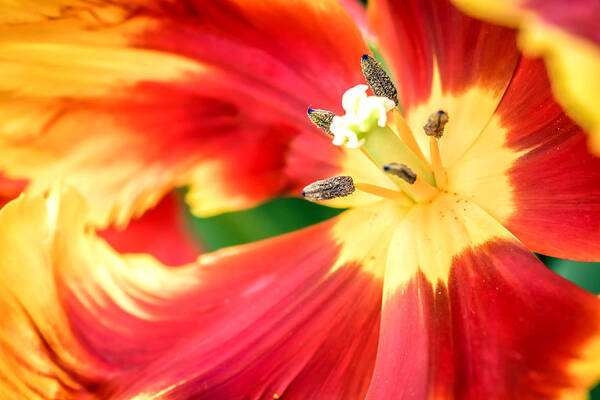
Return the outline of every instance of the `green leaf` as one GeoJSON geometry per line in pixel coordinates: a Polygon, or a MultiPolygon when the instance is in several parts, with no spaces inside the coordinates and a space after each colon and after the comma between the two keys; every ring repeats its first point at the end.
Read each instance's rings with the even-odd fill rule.
{"type": "Polygon", "coordinates": [[[296,198],[281,198],[273,200],[251,209],[223,214],[207,218],[200,218],[189,215],[191,225],[196,235],[198,235],[206,250],[211,251],[225,247],[252,242],[296,230],[328,219],[338,214],[344,210],[327,207],[296,198]]]}

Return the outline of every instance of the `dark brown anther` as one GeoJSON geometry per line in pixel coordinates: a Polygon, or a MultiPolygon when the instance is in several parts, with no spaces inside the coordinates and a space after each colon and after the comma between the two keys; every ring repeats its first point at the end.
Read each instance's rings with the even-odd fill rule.
{"type": "Polygon", "coordinates": [[[376,59],[366,54],[362,55],[361,65],[363,74],[368,84],[375,95],[378,96],[385,97],[393,101],[397,107],[398,103],[397,90],[392,81],[383,68],[376,59]]]}
{"type": "Polygon", "coordinates": [[[322,201],[347,196],[351,194],[356,190],[352,178],[349,176],[336,176],[314,182],[304,188],[302,194],[307,200],[314,201],[322,201]]]}
{"type": "Polygon", "coordinates": [[[434,137],[438,139],[443,136],[444,128],[449,120],[449,116],[446,112],[442,110],[438,110],[438,111],[430,115],[426,124],[424,128],[426,135],[434,137]]]}
{"type": "Polygon", "coordinates": [[[386,172],[396,176],[402,179],[408,183],[413,184],[416,180],[417,176],[409,167],[404,164],[400,164],[394,162],[384,166],[383,169],[386,172]]]}
{"type": "Polygon", "coordinates": [[[311,122],[328,134],[328,135],[333,136],[330,130],[331,124],[335,115],[333,112],[325,110],[316,109],[308,108],[307,114],[311,122]]]}

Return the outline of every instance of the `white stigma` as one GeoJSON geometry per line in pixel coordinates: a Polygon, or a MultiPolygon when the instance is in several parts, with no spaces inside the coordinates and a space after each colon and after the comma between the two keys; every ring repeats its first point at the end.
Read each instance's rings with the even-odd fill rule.
{"type": "Polygon", "coordinates": [[[376,126],[383,127],[387,124],[387,112],[395,108],[394,102],[386,97],[374,96],[368,96],[366,92],[369,86],[361,84],[350,89],[345,92],[342,99],[342,105],[346,113],[344,116],[335,116],[332,121],[330,131],[334,135],[333,144],[339,146],[345,145],[348,148],[357,148],[361,146],[365,140],[362,136],[368,132],[376,126]]]}

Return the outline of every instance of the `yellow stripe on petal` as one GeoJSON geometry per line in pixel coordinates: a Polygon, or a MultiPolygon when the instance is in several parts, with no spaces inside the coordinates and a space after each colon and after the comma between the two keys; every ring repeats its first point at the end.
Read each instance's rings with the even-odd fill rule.
{"type": "Polygon", "coordinates": [[[449,116],[449,120],[444,130],[444,135],[439,141],[441,159],[444,167],[450,166],[462,155],[478,136],[489,120],[500,101],[508,80],[503,88],[488,89],[479,85],[474,85],[460,93],[442,92],[442,85],[438,68],[434,64],[434,78],[432,83],[431,94],[428,100],[411,109],[407,110],[406,119],[422,152],[430,163],[429,137],[424,132],[423,127],[432,113],[441,110],[446,111],[449,116]]]}
{"type": "Polygon", "coordinates": [[[347,211],[339,217],[334,226],[332,234],[335,242],[340,246],[339,255],[333,267],[332,272],[346,265],[355,263],[360,264],[364,270],[382,279],[384,272],[388,248],[393,235],[394,230],[409,210],[392,201],[381,201],[372,205],[360,207],[347,211]]]}
{"type": "MultiPolygon", "coordinates": [[[[476,205],[453,194],[442,194],[429,203],[415,205],[408,213],[394,232],[389,248],[385,278],[386,287],[400,289],[420,271],[434,286],[438,283],[447,283],[454,258],[469,249],[485,243],[493,239],[514,238],[496,220],[476,205]]],[[[386,294],[393,295],[396,290],[386,290],[386,294]]]]}
{"type": "Polygon", "coordinates": [[[600,91],[600,48],[592,43],[546,24],[537,21],[528,25],[529,29],[523,30],[519,39],[519,44],[528,55],[544,57],[557,101],[564,107],[567,114],[581,125],[587,132],[591,134],[590,143],[594,152],[600,155],[600,116],[597,109],[597,95],[600,91]]]}
{"type": "Polygon", "coordinates": [[[17,92],[22,96],[35,96],[41,98],[51,98],[61,96],[95,97],[110,94],[142,81],[152,80],[157,81],[170,81],[178,79],[191,72],[199,73],[205,71],[201,65],[178,56],[147,50],[101,46],[90,47],[86,45],[55,43],[4,42],[0,38],[0,53],[2,57],[0,65],[0,73],[3,78],[0,84],[0,91],[6,93],[17,92]]]}
{"type": "MultiPolygon", "coordinates": [[[[582,346],[576,359],[575,359],[568,365],[567,370],[581,382],[581,386],[591,386],[597,384],[600,380],[600,336],[595,336],[582,346]]],[[[561,395],[560,399],[570,400],[573,399],[589,399],[587,391],[583,392],[575,392],[567,391],[561,395]]]]}
{"type": "Polygon", "coordinates": [[[514,162],[526,152],[508,148],[505,144],[507,140],[507,130],[501,124],[499,116],[493,116],[482,133],[475,142],[452,167],[447,170],[449,183],[448,190],[457,193],[478,205],[500,221],[506,221],[513,213],[515,209],[513,198],[513,191],[508,173],[514,162]]]}
{"type": "Polygon", "coordinates": [[[207,161],[197,166],[190,172],[189,177],[182,179],[182,183],[187,182],[193,182],[190,186],[189,190],[186,195],[185,199],[193,214],[200,217],[207,217],[218,214],[238,210],[243,208],[253,201],[249,199],[241,193],[236,193],[231,190],[231,185],[224,184],[224,181],[218,178],[227,174],[223,173],[229,168],[235,168],[235,166],[229,166],[219,161],[215,160],[213,161],[207,161]]]}
{"type": "Polygon", "coordinates": [[[144,49],[135,48],[135,41],[143,33],[158,26],[158,22],[144,17],[130,17],[131,12],[121,7],[93,7],[88,6],[70,14],[60,15],[62,19],[42,21],[34,24],[0,25],[0,77],[0,100],[14,95],[47,98],[59,96],[90,97],[111,94],[140,82],[149,80],[164,81],[176,80],[191,72],[200,72],[205,69],[198,63],[178,55],[144,49]]]}
{"type": "MultiPolygon", "coordinates": [[[[596,154],[600,154],[600,115],[597,111],[597,95],[600,91],[600,47],[583,36],[578,36],[549,22],[544,22],[543,17],[537,14],[534,9],[524,9],[528,6],[520,1],[472,0],[452,0],[465,12],[479,18],[520,29],[519,45],[526,55],[544,57],[551,80],[554,94],[559,102],[565,109],[568,115],[591,134],[591,145],[596,154]]],[[[571,22],[575,25],[580,18],[585,23],[592,26],[597,25],[597,16],[576,14],[571,22]]],[[[565,12],[560,8],[555,8],[561,12],[565,12]]],[[[566,20],[570,19],[566,16],[562,16],[566,20]]],[[[567,8],[566,3],[561,6],[567,8]]],[[[549,5],[548,10],[553,10],[549,5]]]]}

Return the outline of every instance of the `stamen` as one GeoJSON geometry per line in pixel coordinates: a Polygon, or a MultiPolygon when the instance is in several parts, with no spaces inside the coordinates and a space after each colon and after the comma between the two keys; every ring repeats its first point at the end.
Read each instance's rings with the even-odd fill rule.
{"type": "Polygon", "coordinates": [[[430,167],[429,162],[424,156],[422,151],[417,143],[411,130],[406,121],[398,109],[396,108],[389,114],[390,121],[389,125],[392,129],[401,139],[408,148],[426,167],[430,167]]]}
{"type": "Polygon", "coordinates": [[[330,129],[333,119],[336,116],[333,112],[325,110],[308,108],[307,113],[309,118],[311,122],[321,129],[326,133],[331,136],[333,135],[330,129]]]}
{"type": "Polygon", "coordinates": [[[364,77],[367,82],[376,96],[385,97],[393,101],[396,106],[398,105],[397,90],[392,81],[383,68],[376,59],[366,54],[364,54],[361,61],[361,65],[364,77]]]}
{"type": "Polygon", "coordinates": [[[410,184],[410,190],[408,194],[415,200],[419,202],[427,201],[431,199],[440,192],[437,189],[429,184],[414,173],[410,168],[403,164],[395,163],[396,162],[383,166],[384,171],[400,178],[410,184]]]}
{"type": "Polygon", "coordinates": [[[446,172],[443,167],[439,148],[438,141],[435,137],[430,137],[430,156],[437,188],[444,188],[448,185],[448,180],[446,172]]]}
{"type": "Polygon", "coordinates": [[[438,111],[430,115],[424,129],[426,135],[430,136],[430,156],[436,184],[439,188],[443,188],[447,186],[448,180],[447,175],[442,163],[438,142],[438,141],[443,135],[445,126],[449,120],[448,114],[442,110],[438,110],[438,111]]]}
{"type": "Polygon", "coordinates": [[[347,196],[351,194],[356,190],[352,178],[349,176],[336,176],[326,179],[317,181],[310,184],[303,189],[302,194],[308,201],[322,201],[347,196]]]}
{"type": "Polygon", "coordinates": [[[400,164],[394,162],[387,165],[383,166],[383,170],[388,173],[396,176],[402,179],[408,183],[412,185],[416,181],[417,176],[409,167],[404,164],[400,164]]]}
{"type": "Polygon", "coordinates": [[[355,188],[360,191],[384,198],[396,201],[405,206],[410,206],[414,204],[414,201],[409,198],[405,193],[366,183],[355,183],[355,188]]]}
{"type": "Polygon", "coordinates": [[[438,139],[442,137],[443,135],[444,128],[449,119],[448,114],[442,110],[438,110],[438,111],[430,115],[426,124],[424,128],[426,135],[434,137],[438,139]]]}

